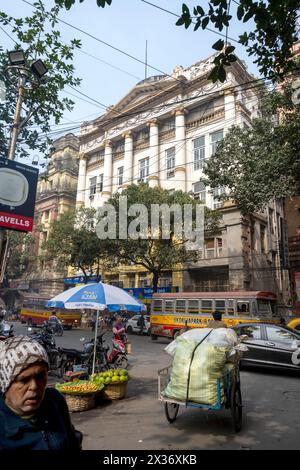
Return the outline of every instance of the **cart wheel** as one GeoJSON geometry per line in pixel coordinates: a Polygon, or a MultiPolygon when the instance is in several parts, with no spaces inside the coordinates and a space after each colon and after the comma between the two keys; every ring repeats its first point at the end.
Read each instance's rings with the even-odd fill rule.
{"type": "Polygon", "coordinates": [[[171,403],[167,402],[165,404],[165,412],[167,419],[170,422],[168,423],[173,423],[176,419],[178,413],[179,407],[179,405],[175,403],[171,403]]]}
{"type": "Polygon", "coordinates": [[[232,388],[231,395],[230,404],[232,420],[234,429],[237,434],[241,429],[242,427],[242,398],[241,393],[240,386],[238,383],[234,383],[232,388]]]}

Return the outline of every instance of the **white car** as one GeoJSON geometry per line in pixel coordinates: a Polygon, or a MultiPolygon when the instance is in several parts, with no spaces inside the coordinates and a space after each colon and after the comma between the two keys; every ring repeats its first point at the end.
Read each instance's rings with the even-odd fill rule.
{"type": "MultiPolygon", "coordinates": [[[[133,317],[129,319],[126,325],[126,332],[130,334],[133,333],[139,333],[140,329],[140,326],[138,326],[138,320],[142,316],[138,314],[133,316],[133,317]]],[[[145,320],[145,325],[143,331],[144,334],[150,335],[150,318],[149,314],[144,316],[145,320]]]]}

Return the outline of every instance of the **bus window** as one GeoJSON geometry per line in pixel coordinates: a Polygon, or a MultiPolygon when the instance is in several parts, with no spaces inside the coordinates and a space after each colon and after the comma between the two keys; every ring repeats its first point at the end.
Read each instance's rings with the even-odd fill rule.
{"type": "Polygon", "coordinates": [[[234,314],[234,303],[233,299],[228,299],[227,302],[227,313],[229,316],[233,316],[234,314]]]}
{"type": "Polygon", "coordinates": [[[173,300],[165,300],[165,306],[164,310],[167,312],[169,312],[173,313],[174,305],[174,304],[173,300]]]}
{"type": "Polygon", "coordinates": [[[271,315],[272,312],[271,311],[270,301],[268,300],[262,299],[258,299],[258,312],[259,316],[267,316],[271,315]]]}
{"type": "Polygon", "coordinates": [[[161,312],[162,310],[162,300],[156,299],[153,302],[153,311],[156,312],[161,312]]]}
{"type": "Polygon", "coordinates": [[[201,312],[205,314],[206,313],[207,313],[211,314],[212,312],[212,301],[210,300],[202,300],[202,305],[201,312]]]}
{"type": "Polygon", "coordinates": [[[199,301],[197,300],[188,300],[188,313],[192,314],[194,313],[198,314],[199,312],[199,301]]]}
{"type": "Polygon", "coordinates": [[[237,313],[240,314],[249,314],[250,312],[250,305],[248,301],[237,301],[237,313]]]}
{"type": "Polygon", "coordinates": [[[184,300],[176,300],[176,312],[186,313],[185,312],[186,308],[186,301],[184,300]]]}
{"type": "Polygon", "coordinates": [[[227,313],[226,312],[225,307],[225,300],[215,300],[215,310],[217,310],[221,312],[223,314],[227,313]]]}

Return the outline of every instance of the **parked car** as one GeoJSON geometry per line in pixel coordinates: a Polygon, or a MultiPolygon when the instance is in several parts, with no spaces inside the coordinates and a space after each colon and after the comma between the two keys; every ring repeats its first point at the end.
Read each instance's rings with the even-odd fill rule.
{"type": "Polygon", "coordinates": [[[267,367],[281,368],[300,371],[300,334],[296,331],[284,326],[266,323],[249,323],[236,325],[233,329],[239,336],[246,335],[245,343],[250,350],[244,354],[240,365],[255,365],[267,367]]]}
{"type": "Polygon", "coordinates": [[[297,330],[300,334],[300,318],[298,317],[299,318],[295,318],[288,323],[287,326],[292,329],[297,330]]]}
{"type": "MultiPolygon", "coordinates": [[[[140,326],[138,326],[138,321],[141,316],[142,315],[136,314],[138,315],[135,315],[127,321],[126,328],[126,332],[130,334],[133,333],[138,333],[140,330],[140,326]]],[[[148,315],[144,315],[145,321],[145,325],[143,331],[144,334],[150,335],[150,316],[148,315]]]]}

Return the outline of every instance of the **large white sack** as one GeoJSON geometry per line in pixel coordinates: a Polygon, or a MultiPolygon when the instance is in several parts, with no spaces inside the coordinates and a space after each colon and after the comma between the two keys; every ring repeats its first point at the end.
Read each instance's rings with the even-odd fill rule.
{"type": "MultiPolygon", "coordinates": [[[[209,328],[194,328],[179,336],[179,338],[183,338],[189,340],[200,342],[206,336],[205,342],[214,346],[220,347],[224,347],[232,349],[240,342],[236,334],[233,330],[226,328],[211,329],[209,328]]],[[[165,349],[165,351],[172,356],[174,356],[176,350],[177,344],[177,340],[173,340],[165,349]]]]}

